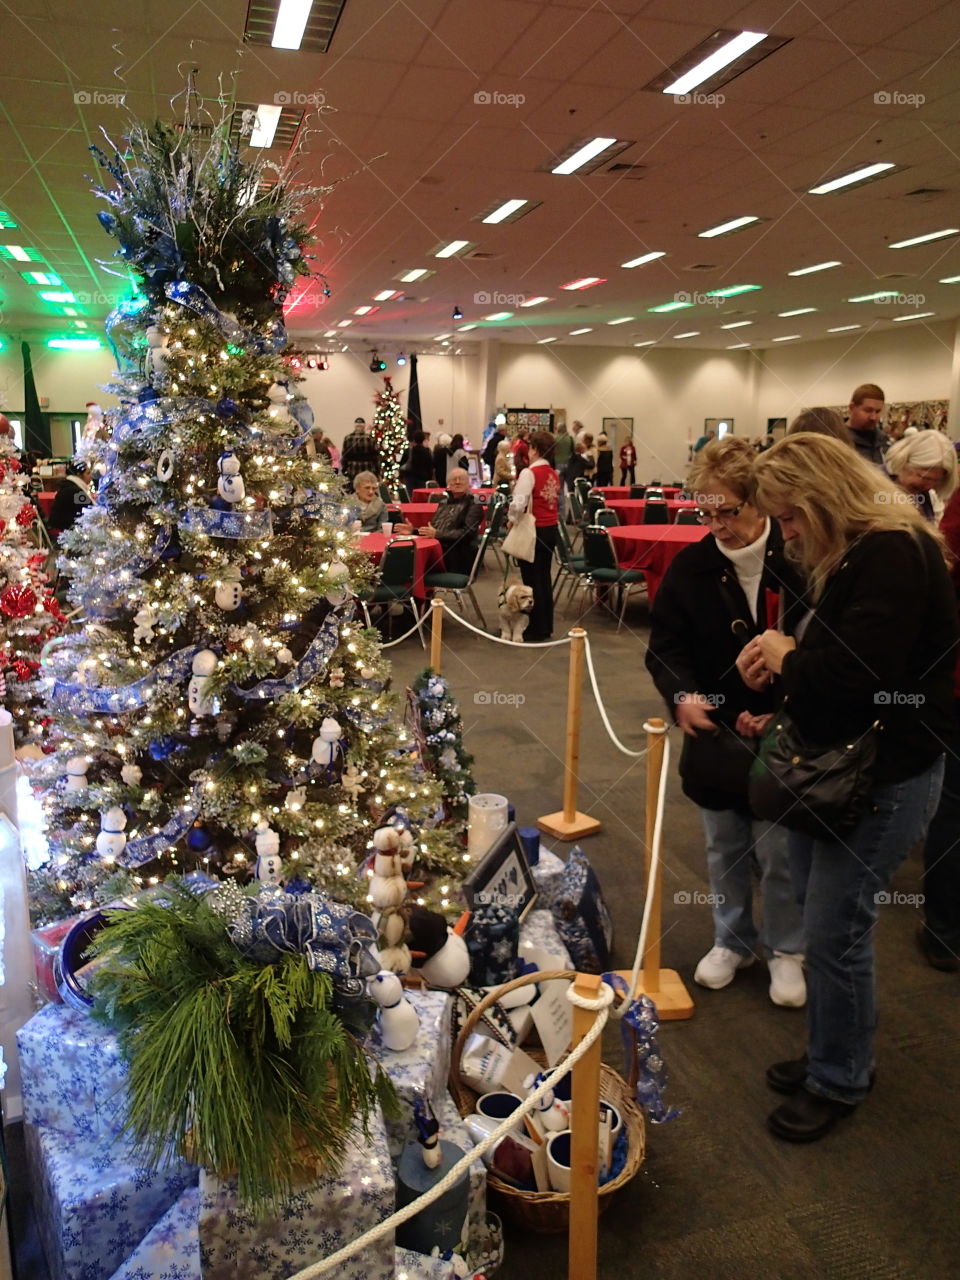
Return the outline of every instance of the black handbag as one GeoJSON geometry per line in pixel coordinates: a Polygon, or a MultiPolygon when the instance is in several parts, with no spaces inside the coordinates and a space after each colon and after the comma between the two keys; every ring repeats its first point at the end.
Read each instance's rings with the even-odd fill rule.
{"type": "Polygon", "coordinates": [[[864,814],[871,789],[880,728],[877,721],[864,732],[842,742],[823,746],[806,743],[784,706],[773,718],[760,739],[758,752],[749,774],[749,803],[755,816],[818,839],[834,840],[850,832],[864,814]]]}

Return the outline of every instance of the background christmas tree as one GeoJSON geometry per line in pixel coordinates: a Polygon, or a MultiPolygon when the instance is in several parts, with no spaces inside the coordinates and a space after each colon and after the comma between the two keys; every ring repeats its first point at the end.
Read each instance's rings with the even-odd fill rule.
{"type": "Polygon", "coordinates": [[[232,139],[233,111],[223,103],[215,126],[134,125],[122,148],[94,152],[109,180],[97,192],[109,205],[98,216],[142,290],[107,320],[122,407],[107,414],[108,439],[90,446],[105,471],[94,503],[62,541],[71,599],[82,611],[82,623],[50,649],[52,752],[40,766],[52,853],[50,864],[33,875],[33,902],[39,918],[61,916],[177,871],[196,868],[246,879],[260,856],[282,855],[286,879],[304,879],[342,901],[366,902],[366,879],[359,870],[375,827],[396,806],[411,821],[425,866],[457,878],[465,859],[453,828],[433,828],[441,794],[408,747],[375,632],[362,630],[353,596],[371,582],[371,564],[355,547],[354,514],[325,460],[305,456],[306,434],[290,396],[282,306],[295,275],[309,272],[301,210],[323,192],[293,186],[286,171],[262,191],[262,161],[245,163],[232,139]]]}
{"type": "Polygon", "coordinates": [[[375,408],[372,426],[381,461],[381,479],[392,488],[399,482],[399,466],[408,445],[406,420],[402,412],[398,394],[392,386],[391,376],[383,376],[384,389],[375,394],[375,408]]]}
{"type": "Polygon", "coordinates": [[[22,471],[9,420],[0,413],[0,701],[12,714],[17,747],[38,742],[41,735],[41,691],[38,679],[42,646],[59,632],[63,621],[61,609],[53,594],[46,572],[48,556],[37,535],[37,510],[25,494],[28,478],[22,471]]]}

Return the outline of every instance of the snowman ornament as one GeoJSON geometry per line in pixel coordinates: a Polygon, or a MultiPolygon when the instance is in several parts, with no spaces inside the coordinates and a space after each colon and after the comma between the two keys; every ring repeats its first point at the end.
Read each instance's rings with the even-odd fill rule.
{"type": "Polygon", "coordinates": [[[348,598],[350,593],[346,585],[350,574],[348,566],[341,561],[335,560],[329,565],[328,576],[336,584],[331,590],[327,592],[325,597],[328,602],[335,607],[342,605],[348,598]]]}
{"type": "Polygon", "coordinates": [[[156,609],[145,605],[139,609],[133,618],[135,626],[133,638],[135,642],[151,642],[154,638],[153,632],[159,621],[159,615],[156,609]]]}
{"type": "Polygon", "coordinates": [[[86,775],[89,767],[89,760],[84,756],[74,756],[67,761],[67,774],[66,791],[75,792],[84,790],[88,784],[86,775]]]}
{"type": "Polygon", "coordinates": [[[280,855],[280,842],[278,833],[262,820],[256,827],[255,845],[257,856],[255,875],[262,885],[280,886],[282,861],[280,855]]]}
{"type": "Polygon", "coordinates": [[[209,692],[211,678],[217,666],[218,661],[216,653],[209,649],[201,649],[192,659],[192,678],[188,687],[188,707],[195,716],[206,716],[216,714],[216,700],[209,692]]]}
{"type": "Polygon", "coordinates": [[[284,431],[291,427],[297,427],[296,422],[288,410],[289,394],[285,385],[275,382],[267,390],[267,398],[270,403],[267,413],[269,422],[268,429],[274,432],[284,431]]]}
{"type": "Polygon", "coordinates": [[[420,1025],[417,1013],[405,998],[400,980],[395,973],[385,970],[367,980],[367,990],[370,997],[379,1007],[381,1040],[386,1049],[397,1052],[401,1052],[411,1047],[417,1039],[420,1025]]]}
{"type": "Polygon", "coordinates": [[[127,824],[127,818],[123,810],[119,807],[113,807],[101,813],[101,829],[96,839],[96,850],[108,861],[115,861],[122,853],[126,844],[125,828],[127,824]]]}
{"type": "Polygon", "coordinates": [[[239,566],[231,564],[221,574],[215,586],[215,603],[220,609],[228,612],[238,609],[242,600],[241,572],[239,566]]]}
{"type": "Polygon", "coordinates": [[[217,487],[220,497],[232,504],[236,504],[242,501],[245,496],[245,486],[240,472],[241,466],[240,461],[233,450],[226,450],[220,456],[218,462],[219,477],[217,487]]]}
{"type": "Polygon", "coordinates": [[[165,336],[158,325],[149,325],[146,330],[147,347],[144,359],[144,372],[147,379],[152,383],[155,379],[161,378],[166,375],[168,357],[169,353],[165,336]]]}

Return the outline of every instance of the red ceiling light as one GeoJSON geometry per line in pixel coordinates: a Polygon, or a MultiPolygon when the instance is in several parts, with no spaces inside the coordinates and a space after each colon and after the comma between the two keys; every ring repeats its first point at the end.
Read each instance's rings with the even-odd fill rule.
{"type": "Polygon", "coordinates": [[[606,282],[606,278],[592,277],[583,277],[571,281],[560,286],[561,289],[569,291],[577,291],[586,289],[606,282]]]}

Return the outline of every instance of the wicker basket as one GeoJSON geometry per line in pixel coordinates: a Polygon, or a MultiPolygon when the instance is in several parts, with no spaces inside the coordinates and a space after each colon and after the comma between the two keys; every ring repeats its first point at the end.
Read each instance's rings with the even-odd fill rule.
{"type": "MultiPolygon", "coordinates": [[[[488,1172],[488,1186],[497,1212],[517,1224],[534,1231],[545,1233],[564,1232],[569,1228],[569,1193],[521,1191],[504,1182],[493,1172],[488,1172]]],[[[610,1203],[612,1195],[631,1180],[638,1172],[645,1155],[645,1125],[643,1113],[637,1105],[626,1082],[611,1068],[601,1062],[600,1097],[614,1105],[620,1113],[627,1134],[628,1148],[625,1164],[619,1175],[598,1188],[598,1212],[603,1213],[610,1203]]],[[[463,1079],[459,1071],[463,1049],[484,1011],[507,993],[521,986],[558,979],[573,980],[577,975],[571,971],[552,971],[524,975],[490,992],[473,1010],[464,1025],[453,1048],[450,1079],[451,1092],[462,1117],[473,1112],[478,1094],[463,1079]]]]}

